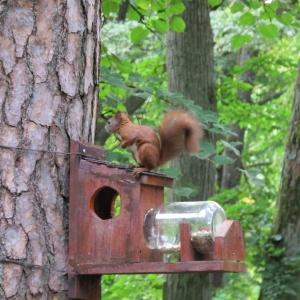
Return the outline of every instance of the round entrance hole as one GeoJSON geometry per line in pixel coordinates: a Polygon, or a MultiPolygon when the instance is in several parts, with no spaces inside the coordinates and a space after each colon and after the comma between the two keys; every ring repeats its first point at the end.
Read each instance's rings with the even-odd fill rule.
{"type": "Polygon", "coordinates": [[[102,188],[96,191],[92,198],[91,202],[91,206],[94,211],[97,215],[99,217],[104,220],[113,218],[119,216],[121,211],[121,200],[120,196],[116,190],[110,187],[102,187],[102,188]]]}

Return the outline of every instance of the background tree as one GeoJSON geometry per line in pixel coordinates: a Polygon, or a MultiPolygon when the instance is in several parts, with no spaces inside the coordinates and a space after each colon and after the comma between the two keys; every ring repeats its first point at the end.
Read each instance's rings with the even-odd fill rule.
{"type": "MultiPolygon", "coordinates": [[[[169,91],[176,93],[180,93],[205,109],[212,111],[216,111],[216,103],[214,87],[213,42],[213,37],[210,23],[209,6],[207,1],[202,1],[194,0],[185,2],[186,9],[183,16],[186,26],[184,33],[169,32],[167,36],[167,66],[169,78],[169,91]]],[[[178,184],[184,186],[192,186],[195,190],[193,198],[199,200],[205,200],[213,194],[215,181],[215,166],[208,160],[202,161],[195,157],[182,156],[178,161],[178,165],[181,175],[178,184]]],[[[209,276],[200,274],[184,275],[174,274],[176,275],[168,275],[164,293],[164,299],[180,300],[191,299],[211,299],[211,294],[209,276]]],[[[207,136],[207,140],[212,140],[212,136],[207,136]]],[[[184,200],[188,200],[192,197],[185,197],[184,200]]]]}
{"type": "Polygon", "coordinates": [[[68,155],[70,139],[93,142],[97,103],[99,31],[99,1],[44,0],[32,1],[22,0],[18,1],[1,1],[0,8],[0,145],[0,198],[0,299],[66,299],[67,283],[68,181],[69,164],[68,155]]]}
{"type": "Polygon", "coordinates": [[[261,292],[259,299],[299,299],[300,291],[299,283],[300,271],[300,205],[299,201],[300,197],[300,69],[299,67],[296,83],[289,131],[282,171],[280,189],[277,204],[276,216],[274,220],[273,228],[267,250],[266,268],[264,274],[261,292]]]}

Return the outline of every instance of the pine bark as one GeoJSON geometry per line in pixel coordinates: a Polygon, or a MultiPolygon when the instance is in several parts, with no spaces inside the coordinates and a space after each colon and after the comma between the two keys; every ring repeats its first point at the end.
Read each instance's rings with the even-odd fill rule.
{"type": "MultiPolygon", "coordinates": [[[[214,90],[213,51],[213,37],[210,23],[209,8],[207,1],[192,0],[185,2],[186,8],[184,15],[186,25],[186,29],[184,33],[169,33],[167,37],[167,66],[169,78],[169,90],[172,92],[178,92],[193,100],[205,109],[216,111],[216,102],[214,90]]],[[[168,275],[164,291],[164,300],[192,300],[211,299],[211,293],[210,276],[206,274],[191,274],[187,275],[168,275]]],[[[209,196],[213,194],[216,175],[215,168],[209,161],[201,161],[198,159],[186,156],[182,156],[175,164],[180,168],[182,175],[179,184],[183,186],[193,184],[197,189],[197,200],[206,200],[209,196]]],[[[207,134],[207,138],[213,141],[213,137],[207,134]]]]}
{"type": "Polygon", "coordinates": [[[67,283],[67,253],[69,157],[65,155],[56,155],[44,151],[68,152],[70,139],[93,142],[97,102],[99,35],[99,0],[41,0],[37,1],[17,0],[15,1],[1,1],[0,8],[0,172],[0,299],[66,299],[67,283]],[[33,149],[25,151],[18,148],[33,149]]]}
{"type": "Polygon", "coordinates": [[[296,299],[300,299],[300,288],[299,284],[300,272],[300,67],[299,67],[293,102],[292,115],[289,131],[281,177],[281,182],[277,205],[277,214],[274,221],[271,242],[273,246],[266,261],[266,268],[264,274],[261,292],[260,299],[296,299]]]}

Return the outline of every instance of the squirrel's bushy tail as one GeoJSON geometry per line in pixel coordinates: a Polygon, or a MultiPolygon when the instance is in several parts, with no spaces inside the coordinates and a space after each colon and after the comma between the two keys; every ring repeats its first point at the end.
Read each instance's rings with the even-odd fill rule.
{"type": "Polygon", "coordinates": [[[199,150],[199,144],[201,139],[203,135],[203,131],[199,123],[192,113],[189,112],[182,109],[175,109],[166,113],[164,117],[160,126],[159,132],[161,141],[161,151],[159,165],[161,165],[174,158],[178,156],[181,152],[185,150],[190,153],[197,153],[199,150]]]}

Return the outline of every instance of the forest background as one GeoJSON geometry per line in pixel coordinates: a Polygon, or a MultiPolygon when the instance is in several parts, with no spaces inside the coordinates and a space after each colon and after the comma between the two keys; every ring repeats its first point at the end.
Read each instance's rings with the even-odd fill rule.
{"type": "MultiPolygon", "coordinates": [[[[215,194],[208,198],[219,202],[224,208],[228,218],[239,220],[244,230],[247,247],[247,274],[226,274],[223,279],[223,287],[212,290],[213,299],[299,299],[296,280],[299,276],[299,250],[290,252],[284,241],[283,230],[279,231],[278,220],[282,214],[288,218],[288,211],[279,206],[280,181],[282,193],[284,183],[282,167],[292,111],[293,99],[297,98],[295,84],[298,72],[300,43],[299,28],[299,1],[230,1],[208,0],[210,21],[213,31],[214,67],[214,78],[217,112],[202,107],[181,93],[168,90],[168,78],[167,53],[170,46],[166,37],[172,32],[182,36],[190,25],[185,17],[186,10],[194,1],[169,0],[165,1],[129,0],[103,0],[102,5],[103,21],[101,35],[100,100],[101,116],[106,117],[118,110],[127,110],[135,122],[157,127],[162,115],[169,107],[182,106],[194,112],[201,121],[209,136],[215,137],[202,142],[200,153],[195,158],[213,165],[216,171],[214,186],[215,194]]],[[[166,279],[165,275],[123,276],[104,276],[103,299],[162,299],[166,279]]],[[[98,115],[95,143],[105,145],[110,160],[123,163],[133,162],[130,153],[120,148],[118,142],[113,136],[108,137],[104,130],[104,120],[98,115]]],[[[179,179],[183,175],[177,163],[163,167],[161,171],[176,178],[178,182],[174,190],[166,192],[167,202],[174,196],[185,200],[197,197],[197,185],[179,179]]],[[[195,52],[193,45],[185,44],[185,48],[195,52]]],[[[297,225],[293,230],[300,231],[297,225]]],[[[200,84],[195,80],[194,85],[200,84]]]]}

